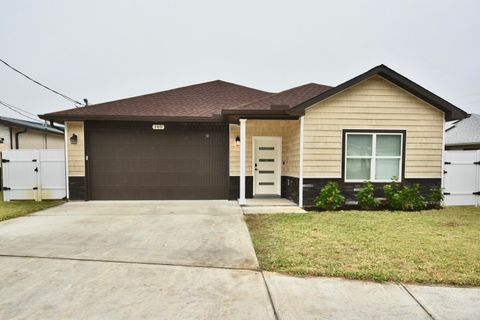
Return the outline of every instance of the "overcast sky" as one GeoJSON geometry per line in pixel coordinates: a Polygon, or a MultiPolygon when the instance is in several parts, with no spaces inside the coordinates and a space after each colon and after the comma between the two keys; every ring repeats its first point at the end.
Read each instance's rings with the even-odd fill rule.
{"type": "MultiPolygon", "coordinates": [[[[57,90],[80,101],[84,98],[95,103],[143,94],[211,80],[220,79],[268,91],[279,91],[309,82],[337,85],[379,64],[386,65],[468,112],[480,112],[480,1],[445,0],[379,1],[271,1],[253,0],[229,1],[225,0],[179,1],[98,1],[41,1],[3,0],[0,9],[0,57],[19,69],[57,90]]],[[[28,81],[0,64],[0,100],[31,111],[36,114],[56,111],[73,107],[71,103],[28,81]]],[[[19,116],[0,106],[0,115],[19,116]]]]}

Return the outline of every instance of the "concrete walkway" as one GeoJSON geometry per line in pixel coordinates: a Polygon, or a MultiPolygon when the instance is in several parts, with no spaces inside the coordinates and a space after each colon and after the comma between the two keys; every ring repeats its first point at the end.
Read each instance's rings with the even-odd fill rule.
{"type": "Polygon", "coordinates": [[[344,320],[357,319],[434,319],[441,320],[459,319],[469,320],[480,319],[480,288],[457,288],[438,286],[407,285],[392,283],[378,283],[347,280],[336,278],[298,278],[272,273],[264,272],[264,276],[279,319],[340,319],[344,320]]]}
{"type": "Polygon", "coordinates": [[[157,201],[153,202],[104,202],[70,203],[28,216],[0,223],[0,319],[478,319],[480,314],[480,289],[418,286],[387,283],[383,284],[327,278],[298,278],[258,271],[258,265],[241,210],[236,203],[224,201],[157,201]]]}

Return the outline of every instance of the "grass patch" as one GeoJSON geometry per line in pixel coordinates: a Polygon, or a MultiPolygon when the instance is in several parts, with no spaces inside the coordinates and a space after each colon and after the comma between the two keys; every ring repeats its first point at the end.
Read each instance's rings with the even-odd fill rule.
{"type": "Polygon", "coordinates": [[[56,206],[65,202],[62,200],[46,200],[39,202],[27,200],[17,201],[3,202],[3,195],[0,191],[0,221],[2,221],[22,216],[41,210],[56,206]]]}
{"type": "Polygon", "coordinates": [[[305,276],[328,276],[380,281],[396,281],[422,283],[435,283],[480,286],[480,209],[472,207],[450,207],[445,209],[416,212],[362,211],[345,211],[301,214],[263,215],[248,216],[246,219],[261,268],[266,270],[305,276]]]}

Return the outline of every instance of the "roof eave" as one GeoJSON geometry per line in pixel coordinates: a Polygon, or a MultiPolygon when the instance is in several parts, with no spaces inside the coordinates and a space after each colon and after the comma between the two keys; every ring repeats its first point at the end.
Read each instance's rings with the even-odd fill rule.
{"type": "Polygon", "coordinates": [[[22,128],[26,128],[32,130],[40,131],[54,134],[63,135],[63,131],[61,129],[53,128],[48,127],[42,128],[37,127],[10,121],[2,119],[0,119],[0,123],[2,123],[12,127],[22,128]]]}
{"type": "Polygon", "coordinates": [[[220,115],[216,115],[212,117],[203,117],[181,116],[146,116],[126,115],[122,116],[114,115],[65,115],[46,114],[42,115],[38,115],[41,119],[63,123],[66,121],[143,121],[154,122],[158,121],[167,122],[219,122],[223,121],[223,117],[220,115]]]}
{"type": "Polygon", "coordinates": [[[447,147],[456,146],[467,146],[480,145],[480,141],[476,142],[460,143],[445,143],[446,148],[447,147]]]}

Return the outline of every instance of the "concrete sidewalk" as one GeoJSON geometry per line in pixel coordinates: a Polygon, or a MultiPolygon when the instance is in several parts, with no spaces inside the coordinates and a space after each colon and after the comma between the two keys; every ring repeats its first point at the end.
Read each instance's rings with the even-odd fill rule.
{"type": "Polygon", "coordinates": [[[379,283],[347,280],[336,278],[298,278],[274,273],[264,272],[264,276],[277,314],[279,319],[337,319],[341,320],[360,319],[403,319],[407,320],[418,319],[425,319],[448,320],[454,319],[471,320],[480,319],[480,288],[460,288],[437,286],[406,285],[391,283],[379,283]]]}

